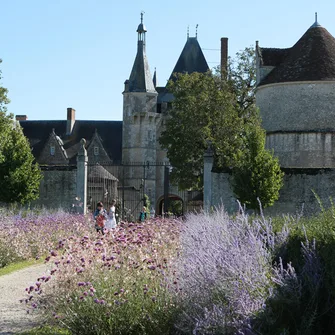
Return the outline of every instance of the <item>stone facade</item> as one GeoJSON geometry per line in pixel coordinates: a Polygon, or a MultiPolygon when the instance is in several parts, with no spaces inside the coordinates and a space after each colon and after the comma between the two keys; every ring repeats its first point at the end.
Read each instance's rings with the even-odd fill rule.
{"type": "Polygon", "coordinates": [[[34,206],[50,208],[61,208],[66,210],[70,210],[71,206],[74,202],[77,195],[77,184],[76,180],[77,176],[77,171],[76,166],[57,166],[53,167],[42,167],[43,177],[41,181],[40,188],[40,195],[39,199],[31,203],[34,206]]]}

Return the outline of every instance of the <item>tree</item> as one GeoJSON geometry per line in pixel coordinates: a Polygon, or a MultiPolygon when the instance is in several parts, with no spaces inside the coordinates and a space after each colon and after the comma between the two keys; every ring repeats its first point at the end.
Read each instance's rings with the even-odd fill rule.
{"type": "MultiPolygon", "coordinates": [[[[0,86],[0,170],[0,202],[18,202],[22,204],[26,203],[37,198],[39,194],[39,186],[41,177],[41,173],[37,163],[34,163],[34,158],[32,154],[28,140],[24,135],[20,126],[14,119],[12,114],[8,115],[6,105],[10,102],[7,96],[8,90],[0,86]]],[[[0,72],[0,80],[1,78],[1,70],[0,72]]]]}
{"type": "Polygon", "coordinates": [[[253,64],[255,54],[251,48],[246,48],[243,52],[237,53],[237,60],[230,60],[227,75],[222,78],[220,71],[204,73],[176,74],[175,80],[169,82],[168,89],[175,96],[165,124],[165,128],[160,138],[160,145],[167,150],[167,156],[174,168],[171,174],[171,181],[179,185],[181,189],[202,188],[203,153],[211,142],[215,153],[215,164],[217,168],[232,167],[241,159],[243,146],[243,128],[245,122],[250,122],[253,118],[258,116],[254,109],[254,94],[255,72],[253,64]]]}
{"type": "Polygon", "coordinates": [[[168,89],[175,96],[165,124],[165,128],[160,138],[160,145],[167,150],[167,155],[173,168],[171,180],[182,189],[201,188],[203,184],[202,178],[203,168],[203,155],[210,142],[214,153],[214,163],[216,171],[233,170],[236,179],[233,183],[235,193],[240,201],[253,207],[258,196],[263,202],[263,206],[271,205],[279,197],[279,190],[282,184],[282,176],[278,162],[269,151],[265,151],[265,134],[261,127],[259,112],[255,105],[255,59],[254,52],[250,47],[239,53],[235,60],[230,60],[227,73],[208,73],[176,74],[175,80],[169,82],[168,89]],[[252,175],[252,179],[243,190],[242,180],[246,181],[252,175]]]}
{"type": "Polygon", "coordinates": [[[168,88],[175,98],[165,123],[165,127],[160,138],[160,145],[167,150],[167,155],[173,168],[171,175],[171,181],[179,185],[181,189],[201,188],[202,184],[203,154],[208,145],[208,141],[212,142],[219,160],[219,164],[232,165],[234,160],[240,155],[240,148],[242,144],[242,138],[235,135],[241,132],[242,122],[238,115],[238,110],[235,106],[234,98],[227,88],[227,83],[209,73],[195,73],[189,74],[176,74],[176,80],[169,82],[168,88]]]}
{"type": "Polygon", "coordinates": [[[248,125],[246,129],[246,135],[245,139],[247,148],[244,152],[243,158],[239,164],[233,168],[233,180],[232,184],[234,193],[239,201],[251,209],[259,209],[259,201],[264,208],[273,205],[279,196],[279,191],[283,184],[283,179],[284,173],[281,171],[278,158],[275,158],[271,152],[265,149],[265,145],[266,135],[264,129],[258,124],[248,125]]]}

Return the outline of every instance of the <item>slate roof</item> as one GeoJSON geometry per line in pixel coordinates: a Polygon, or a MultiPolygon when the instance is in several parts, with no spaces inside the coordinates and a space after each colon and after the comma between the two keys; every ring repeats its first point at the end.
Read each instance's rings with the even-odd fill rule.
{"type": "Polygon", "coordinates": [[[208,71],[209,69],[207,62],[204,56],[200,46],[196,37],[189,37],[175,66],[169,79],[173,79],[173,73],[191,73],[195,72],[204,73],[208,71]]]}
{"type": "Polygon", "coordinates": [[[138,47],[136,56],[131,73],[129,79],[129,92],[156,92],[155,89],[148,62],[145,51],[145,46],[143,41],[138,41],[138,47]]]}
{"type": "Polygon", "coordinates": [[[95,178],[99,179],[103,179],[115,181],[118,181],[118,179],[108,171],[99,164],[97,162],[97,164],[90,168],[90,173],[89,171],[88,178],[91,179],[95,179],[95,178]]]}
{"type": "Polygon", "coordinates": [[[20,121],[24,134],[28,138],[32,148],[32,152],[37,160],[48,138],[53,129],[55,129],[55,133],[61,138],[64,144],[63,146],[66,152],[71,164],[76,164],[76,157],[80,144],[81,137],[86,139],[86,147],[88,147],[96,129],[102,141],[104,147],[109,157],[114,161],[122,161],[122,121],[88,121],[76,120],[71,136],[66,136],[66,127],[67,121],[41,121],[27,120],[25,121],[20,121]]]}
{"type": "Polygon", "coordinates": [[[261,48],[261,56],[260,54],[261,60],[261,65],[264,66],[277,66],[282,63],[287,56],[291,48],[284,49],[276,48],[261,48]]]}
{"type": "Polygon", "coordinates": [[[273,51],[265,50],[265,57],[263,54],[263,49],[261,49],[262,56],[264,62],[272,63],[278,65],[260,82],[259,86],[273,83],[303,81],[318,81],[335,80],[335,39],[326,29],[318,25],[312,25],[292,48],[281,51],[273,51]]]}

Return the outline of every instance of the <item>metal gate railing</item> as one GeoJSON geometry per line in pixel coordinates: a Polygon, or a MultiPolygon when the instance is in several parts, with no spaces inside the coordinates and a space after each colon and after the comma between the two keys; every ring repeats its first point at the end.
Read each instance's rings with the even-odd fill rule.
{"type": "Polygon", "coordinates": [[[153,193],[151,200],[151,207],[157,215],[163,215],[167,212],[172,213],[176,210],[176,215],[183,215],[188,211],[198,210],[202,207],[201,192],[197,191],[177,191],[171,194],[168,174],[169,166],[166,162],[161,163],[151,162],[140,163],[134,162],[118,164],[114,164],[111,162],[89,162],[87,166],[87,205],[89,211],[94,211],[97,202],[103,201],[105,208],[109,208],[111,201],[116,199],[116,212],[121,219],[131,221],[136,220],[143,205],[147,205],[147,201],[151,194],[151,187],[157,184],[149,184],[154,180],[161,183],[161,189],[165,191],[160,194],[153,193]],[[161,171],[161,179],[156,178],[156,171],[161,171]],[[177,203],[181,200],[181,205],[177,203]]]}

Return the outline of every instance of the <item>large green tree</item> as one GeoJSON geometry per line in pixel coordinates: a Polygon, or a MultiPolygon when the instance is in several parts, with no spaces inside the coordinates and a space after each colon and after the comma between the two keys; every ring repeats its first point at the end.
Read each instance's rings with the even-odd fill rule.
{"type": "Polygon", "coordinates": [[[170,81],[168,87],[175,97],[173,104],[165,123],[165,128],[160,138],[161,146],[167,149],[167,155],[174,168],[171,175],[172,182],[177,183],[182,189],[199,188],[202,184],[203,154],[208,145],[208,141],[212,142],[216,149],[216,154],[220,157],[220,161],[224,162],[228,165],[240,155],[241,138],[235,136],[241,126],[237,110],[234,106],[233,95],[225,88],[226,84],[217,77],[213,76],[209,73],[193,73],[189,74],[178,74],[175,81],[170,81]]]}
{"type": "MultiPolygon", "coordinates": [[[[257,164],[266,164],[274,167],[272,181],[278,181],[277,185],[281,185],[282,175],[277,173],[278,163],[272,155],[264,149],[265,134],[260,125],[260,116],[255,104],[255,61],[254,52],[251,48],[247,48],[243,51],[238,53],[235,59],[230,60],[226,74],[219,71],[205,73],[177,74],[175,80],[169,82],[168,89],[175,96],[165,124],[165,128],[160,138],[161,146],[167,150],[167,156],[174,168],[172,172],[171,179],[183,189],[202,188],[203,154],[210,142],[215,155],[215,166],[216,170],[234,169],[236,178],[239,174],[242,181],[242,173],[248,164],[253,163],[253,169],[257,170],[257,164]],[[255,155],[255,151],[251,152],[252,147],[257,151],[257,160],[252,160],[249,156],[255,155]],[[255,145],[251,141],[256,141],[255,145]]],[[[239,182],[234,183],[235,194],[242,202],[246,202],[251,205],[255,203],[250,200],[254,193],[265,192],[264,188],[255,188],[256,182],[255,180],[245,198],[238,188],[239,182]]],[[[255,173],[257,177],[257,182],[263,185],[269,185],[271,177],[264,171],[255,173]]],[[[273,187],[271,199],[278,198],[278,188],[273,187]]],[[[265,197],[259,195],[262,200],[265,197]]]]}
{"type": "MultiPolygon", "coordinates": [[[[13,115],[7,113],[7,109],[6,105],[10,102],[7,96],[8,91],[5,87],[0,86],[0,170],[0,202],[6,202],[4,203],[17,202],[24,204],[39,197],[39,187],[41,176],[41,172],[36,162],[35,164],[27,138],[25,137],[19,124],[14,120],[13,115]]],[[[0,80],[1,78],[1,70],[0,72],[0,80]]]]}

